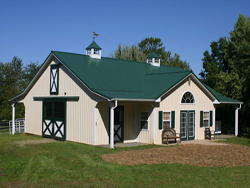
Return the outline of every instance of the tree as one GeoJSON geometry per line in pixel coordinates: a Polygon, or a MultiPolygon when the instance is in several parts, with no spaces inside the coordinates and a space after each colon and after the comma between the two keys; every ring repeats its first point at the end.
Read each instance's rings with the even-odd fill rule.
{"type": "Polygon", "coordinates": [[[139,43],[137,47],[136,45],[128,46],[129,45],[122,46],[119,44],[117,49],[112,54],[111,52],[110,57],[120,59],[136,61],[142,62],[146,62],[147,57],[150,53],[154,51],[156,54],[160,56],[161,61],[161,65],[168,65],[180,67],[185,70],[190,70],[190,67],[188,62],[180,60],[180,56],[177,54],[174,55],[174,57],[171,57],[171,53],[170,51],[166,51],[160,38],[156,38],[150,37],[152,38],[146,38],[139,43]]]}
{"type": "Polygon", "coordinates": [[[27,85],[33,78],[40,68],[40,66],[38,62],[30,62],[30,64],[26,65],[23,70],[23,78],[25,82],[25,86],[27,86],[27,85]]]}
{"type": "Polygon", "coordinates": [[[169,51],[165,51],[165,47],[164,47],[162,42],[160,38],[156,38],[150,37],[151,38],[146,38],[139,43],[138,46],[141,51],[147,56],[152,52],[154,51],[157,55],[159,55],[162,60],[165,60],[168,56],[169,58],[171,53],[169,51]]]}
{"type": "Polygon", "coordinates": [[[240,14],[236,23],[233,31],[229,32],[229,38],[224,37],[220,38],[217,42],[213,41],[210,46],[211,48],[211,54],[207,51],[204,52],[203,65],[203,69],[200,74],[202,79],[206,83],[211,87],[223,94],[227,96],[245,102],[240,113],[240,121],[239,134],[250,137],[250,126],[249,122],[250,118],[250,56],[250,18],[246,16],[240,14]]]}
{"type": "Polygon", "coordinates": [[[130,60],[131,61],[145,62],[147,57],[137,46],[133,45],[131,47],[127,45],[123,46],[120,45],[122,44],[119,44],[117,49],[112,54],[111,52],[110,57],[118,59],[130,60]]]}
{"type": "MultiPolygon", "coordinates": [[[[16,57],[13,57],[12,61],[5,63],[0,62],[0,81],[1,85],[0,90],[0,120],[6,119],[5,120],[11,119],[12,113],[11,106],[9,102],[8,103],[8,99],[18,94],[23,91],[23,90],[33,77],[39,68],[38,63],[31,63],[24,67],[22,61],[22,60],[15,56],[16,57]]],[[[16,117],[19,118],[24,117],[24,106],[22,105],[17,105],[16,108],[16,117]]]]}
{"type": "MultiPolygon", "coordinates": [[[[188,62],[180,60],[180,54],[179,56],[176,52],[174,56],[175,57],[171,57],[171,55],[167,60],[166,58],[166,62],[165,64],[171,66],[179,67],[183,69],[184,70],[190,70],[190,67],[188,62]]],[[[161,63],[163,64],[165,63],[161,63]]]]}
{"type": "Polygon", "coordinates": [[[216,42],[215,41],[211,42],[210,46],[211,48],[211,54],[210,54],[207,49],[203,54],[204,58],[202,59],[203,63],[203,69],[200,74],[199,74],[205,83],[211,87],[214,87],[216,82],[216,78],[220,71],[228,72],[230,73],[231,69],[230,71],[228,60],[226,56],[226,51],[228,44],[227,38],[223,37],[216,42]]]}

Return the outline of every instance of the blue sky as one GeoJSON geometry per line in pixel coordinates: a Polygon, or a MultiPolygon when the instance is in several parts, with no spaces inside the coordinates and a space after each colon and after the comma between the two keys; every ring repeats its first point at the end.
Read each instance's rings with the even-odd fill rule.
{"type": "Polygon", "coordinates": [[[44,0],[40,1],[36,0],[0,0],[0,62],[6,62],[11,61],[14,55],[22,59],[24,64],[35,62],[43,63],[51,50],[79,53],[85,54],[85,49],[92,41],[92,32],[101,33],[96,41],[102,48],[102,56],[107,56],[116,49],[119,42],[123,45],[127,44],[131,45],[136,44],[147,37],[160,37],[167,50],[180,55],[181,59],[189,62],[192,70],[198,75],[202,68],[202,64],[203,52],[210,49],[210,43],[217,40],[221,37],[228,36],[234,25],[240,13],[250,17],[250,0],[214,0],[206,1],[196,0],[170,1],[156,0],[152,1],[142,0],[110,1],[100,0],[91,0],[87,1],[81,0],[44,0]]]}

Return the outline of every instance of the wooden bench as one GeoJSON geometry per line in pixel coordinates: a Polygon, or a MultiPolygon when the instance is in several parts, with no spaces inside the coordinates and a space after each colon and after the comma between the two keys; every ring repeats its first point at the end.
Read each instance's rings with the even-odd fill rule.
{"type": "Polygon", "coordinates": [[[171,128],[165,128],[164,130],[163,128],[162,135],[162,144],[168,143],[167,144],[168,146],[169,141],[174,140],[176,144],[177,139],[179,139],[180,144],[181,142],[181,137],[179,133],[175,133],[177,132],[173,129],[171,128]]]}
{"type": "Polygon", "coordinates": [[[211,131],[210,128],[205,128],[204,133],[204,137],[205,141],[207,139],[211,140],[212,139],[216,140],[215,139],[215,131],[211,131]]]}

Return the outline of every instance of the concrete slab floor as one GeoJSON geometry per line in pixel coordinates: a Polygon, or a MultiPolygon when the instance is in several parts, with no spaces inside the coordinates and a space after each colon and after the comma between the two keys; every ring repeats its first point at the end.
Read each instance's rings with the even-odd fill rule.
{"type": "MultiPolygon", "coordinates": [[[[216,139],[214,140],[198,140],[186,141],[182,141],[181,144],[193,144],[210,145],[229,145],[225,143],[216,142],[216,141],[225,139],[226,138],[234,137],[234,135],[226,135],[220,134],[219,136],[218,134],[218,138],[217,140],[217,136],[216,134],[216,139]]],[[[144,145],[148,145],[144,143],[134,142],[132,143],[115,143],[114,147],[134,147],[144,145]]],[[[110,147],[108,143],[107,145],[97,145],[100,147],[108,148],[110,147]]],[[[171,146],[179,144],[179,142],[175,143],[171,143],[170,141],[169,146],[173,145],[171,146]]],[[[166,144],[165,144],[160,144],[158,145],[167,146],[166,144]]]]}
{"type": "MultiPolygon", "coordinates": [[[[114,147],[138,147],[136,146],[148,145],[144,143],[134,142],[132,143],[115,143],[114,147]]],[[[109,143],[108,145],[97,145],[97,146],[105,148],[110,148],[110,147],[109,143]]]]}

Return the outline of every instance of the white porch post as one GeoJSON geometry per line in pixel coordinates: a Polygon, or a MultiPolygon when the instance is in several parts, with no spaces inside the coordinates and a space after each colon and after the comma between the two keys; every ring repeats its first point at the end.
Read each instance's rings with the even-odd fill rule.
{"type": "Polygon", "coordinates": [[[117,106],[117,101],[115,101],[115,105],[112,101],[109,103],[110,109],[110,148],[114,148],[114,110],[117,106]]]}
{"type": "Polygon", "coordinates": [[[217,127],[216,122],[216,108],[214,108],[213,113],[213,130],[216,131],[217,131],[216,128],[217,128],[216,125],[217,127]]]}
{"type": "Polygon", "coordinates": [[[135,120],[134,125],[135,131],[134,129],[135,135],[135,142],[137,142],[138,132],[138,104],[135,104],[135,120]]]}
{"type": "Polygon", "coordinates": [[[153,144],[155,144],[155,118],[156,120],[155,115],[155,109],[153,105],[152,104],[153,108],[153,128],[152,135],[153,133],[152,138],[153,138],[152,141],[153,139],[153,144]]]}
{"type": "Polygon", "coordinates": [[[236,105],[235,110],[235,136],[238,136],[238,108],[236,105]]]}
{"type": "Polygon", "coordinates": [[[110,148],[114,148],[114,108],[112,107],[110,107],[110,148]]]}
{"type": "Polygon", "coordinates": [[[16,106],[15,102],[13,105],[12,103],[12,135],[16,134],[15,133],[15,104],[16,106]]]}

